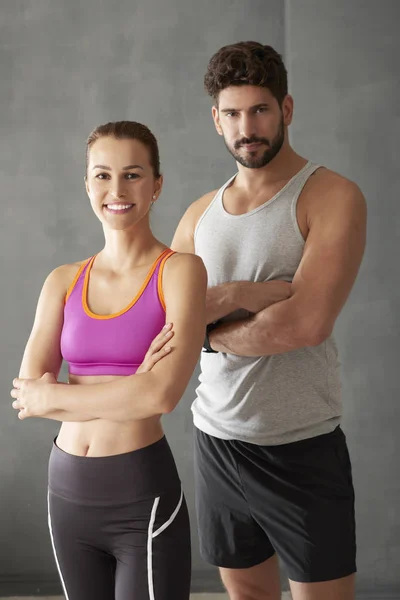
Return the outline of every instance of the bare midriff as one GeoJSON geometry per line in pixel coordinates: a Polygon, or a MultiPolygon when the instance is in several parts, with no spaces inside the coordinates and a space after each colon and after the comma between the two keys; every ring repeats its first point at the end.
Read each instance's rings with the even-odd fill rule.
{"type": "MultiPolygon", "coordinates": [[[[98,457],[116,455],[133,451],[150,445],[161,439],[164,435],[161,423],[161,414],[147,419],[120,421],[114,421],[106,419],[97,419],[81,422],[63,422],[57,438],[57,446],[67,453],[79,456],[98,457]]],[[[120,378],[120,376],[83,376],[69,375],[69,385],[84,385],[109,382],[120,378]]]]}

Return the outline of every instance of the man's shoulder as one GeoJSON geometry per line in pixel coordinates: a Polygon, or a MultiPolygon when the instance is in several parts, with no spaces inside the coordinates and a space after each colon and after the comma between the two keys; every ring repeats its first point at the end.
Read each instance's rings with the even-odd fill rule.
{"type": "Polygon", "coordinates": [[[194,228],[200,218],[207,209],[212,202],[216,195],[219,190],[214,190],[207,193],[192,203],[187,209],[185,215],[186,219],[191,222],[194,228]]]}
{"type": "Polygon", "coordinates": [[[189,208],[193,210],[193,212],[203,212],[206,210],[213,200],[218,192],[218,188],[205,194],[192,203],[192,204],[189,208]]]}
{"type": "Polygon", "coordinates": [[[337,172],[327,168],[327,167],[322,166],[314,172],[313,176],[309,179],[307,187],[311,196],[318,195],[318,197],[321,193],[328,194],[334,194],[343,192],[350,193],[348,192],[359,190],[358,185],[353,181],[337,172]]]}
{"type": "Polygon", "coordinates": [[[361,214],[365,211],[366,202],[363,194],[358,185],[350,179],[336,172],[325,167],[321,167],[314,172],[307,182],[301,197],[299,214],[303,216],[307,221],[318,215],[328,214],[332,215],[336,213],[344,214],[348,214],[348,211],[354,211],[361,214]]]}

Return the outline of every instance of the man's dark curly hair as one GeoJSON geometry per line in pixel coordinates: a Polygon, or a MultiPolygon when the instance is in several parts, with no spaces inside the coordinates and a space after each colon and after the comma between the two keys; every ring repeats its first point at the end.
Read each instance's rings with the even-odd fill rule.
{"type": "Polygon", "coordinates": [[[204,81],[206,91],[218,102],[219,93],[224,89],[230,86],[251,85],[268,88],[281,106],[283,100],[288,93],[287,74],[281,55],[270,46],[248,40],[223,47],[210,59],[204,81]]]}

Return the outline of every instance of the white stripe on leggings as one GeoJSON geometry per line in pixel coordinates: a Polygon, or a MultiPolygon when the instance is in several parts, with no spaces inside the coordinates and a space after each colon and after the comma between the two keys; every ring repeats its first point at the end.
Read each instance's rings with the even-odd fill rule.
{"type": "Polygon", "coordinates": [[[180,499],[177,506],[169,519],[158,529],[152,534],[153,539],[154,538],[160,534],[163,531],[172,523],[179,511],[182,504],[183,498],[183,489],[181,489],[181,494],[180,499]]]}
{"type": "Polygon", "coordinates": [[[156,517],[157,508],[161,497],[157,497],[154,501],[148,528],[147,554],[148,583],[149,593],[149,600],[155,600],[153,579],[152,548],[153,530],[154,524],[156,517]]]}
{"type": "Polygon", "coordinates": [[[56,551],[53,535],[51,519],[50,510],[49,491],[48,494],[48,523],[51,540],[54,555],[57,567],[61,581],[65,597],[66,600],[70,600],[66,589],[65,583],[63,579],[61,570],[56,551]]]}

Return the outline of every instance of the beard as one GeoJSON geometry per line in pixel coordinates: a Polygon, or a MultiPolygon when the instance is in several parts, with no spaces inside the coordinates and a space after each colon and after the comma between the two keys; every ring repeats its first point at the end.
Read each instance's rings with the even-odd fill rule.
{"type": "Polygon", "coordinates": [[[230,147],[224,137],[225,144],[228,150],[238,163],[245,167],[252,169],[259,169],[269,164],[280,151],[284,142],[284,127],[283,114],[282,116],[277,135],[271,140],[265,138],[253,136],[249,138],[243,138],[234,143],[233,147],[230,147]],[[260,155],[258,155],[259,150],[251,151],[244,156],[239,153],[239,149],[245,144],[250,144],[253,143],[261,143],[267,146],[267,149],[260,155]]]}

